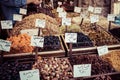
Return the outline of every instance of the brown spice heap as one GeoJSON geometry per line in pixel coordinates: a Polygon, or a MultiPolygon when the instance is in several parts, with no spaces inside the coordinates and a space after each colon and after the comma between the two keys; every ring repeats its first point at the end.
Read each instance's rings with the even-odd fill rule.
{"type": "Polygon", "coordinates": [[[42,58],[38,59],[38,60],[33,66],[34,69],[39,69],[41,74],[41,78],[44,80],[71,80],[69,79],[73,77],[72,74],[72,73],[69,62],[68,63],[68,59],[62,58],[56,58],[50,57],[52,58],[46,58],[40,59],[42,58]]]}
{"type": "Polygon", "coordinates": [[[26,34],[19,34],[21,35],[11,37],[6,40],[13,42],[12,43],[10,53],[23,53],[32,52],[34,48],[31,46],[30,45],[30,36],[29,36],[26,34]]]}
{"type": "Polygon", "coordinates": [[[102,56],[103,59],[107,61],[118,71],[120,71],[120,51],[112,51],[107,54],[102,56]]]}
{"type": "Polygon", "coordinates": [[[33,14],[26,17],[21,21],[16,23],[12,31],[11,32],[11,36],[20,34],[20,31],[26,29],[36,28],[35,23],[36,19],[39,19],[46,20],[46,28],[44,29],[42,29],[43,34],[46,34],[44,35],[49,34],[58,34],[59,33],[58,28],[59,25],[57,21],[55,21],[57,20],[47,15],[40,13],[38,14],[33,14]]]}
{"type": "Polygon", "coordinates": [[[73,67],[73,65],[82,64],[91,64],[92,66],[92,71],[91,75],[95,75],[107,73],[115,72],[114,68],[107,62],[102,60],[99,56],[95,55],[80,55],[78,56],[74,56],[71,58],[69,58],[69,60],[72,65],[73,67]]]}

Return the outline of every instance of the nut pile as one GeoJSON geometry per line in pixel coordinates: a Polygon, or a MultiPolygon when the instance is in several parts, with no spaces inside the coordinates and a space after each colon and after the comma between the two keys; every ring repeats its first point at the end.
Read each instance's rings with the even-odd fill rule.
{"type": "Polygon", "coordinates": [[[10,53],[14,54],[15,53],[23,53],[32,52],[34,49],[34,47],[30,46],[30,36],[26,34],[21,34],[17,36],[11,36],[10,38],[6,39],[12,43],[11,46],[11,48],[10,53]]]}
{"type": "Polygon", "coordinates": [[[92,70],[91,75],[95,75],[107,73],[115,72],[114,68],[107,62],[102,60],[99,56],[95,55],[81,55],[77,56],[73,56],[72,58],[69,58],[69,60],[72,65],[72,66],[78,64],[91,64],[92,66],[92,70]]]}
{"type": "Polygon", "coordinates": [[[44,35],[51,34],[58,34],[59,33],[58,28],[59,25],[57,21],[55,21],[57,20],[47,15],[40,13],[38,14],[33,14],[26,17],[21,21],[16,23],[13,29],[14,30],[12,30],[10,35],[12,36],[20,34],[20,31],[26,29],[36,28],[35,23],[36,19],[39,19],[46,20],[46,28],[44,29],[42,29],[42,31],[44,35]]]}
{"type": "Polygon", "coordinates": [[[38,60],[33,66],[34,69],[39,69],[39,70],[41,74],[41,78],[44,80],[71,80],[69,79],[73,77],[72,74],[72,73],[69,62],[68,63],[68,59],[62,58],[56,58],[50,57],[52,58],[48,58],[38,59],[38,60]]]}
{"type": "Polygon", "coordinates": [[[119,41],[111,35],[107,33],[107,32],[103,30],[97,25],[96,28],[92,28],[94,27],[89,25],[91,24],[88,23],[86,23],[82,25],[81,28],[83,30],[84,34],[87,34],[94,43],[94,45],[99,46],[104,45],[108,45],[119,44],[119,41]]]}
{"type": "Polygon", "coordinates": [[[102,56],[103,59],[107,61],[118,71],[120,71],[120,51],[119,51],[115,50],[117,51],[112,51],[107,54],[102,56]]]}

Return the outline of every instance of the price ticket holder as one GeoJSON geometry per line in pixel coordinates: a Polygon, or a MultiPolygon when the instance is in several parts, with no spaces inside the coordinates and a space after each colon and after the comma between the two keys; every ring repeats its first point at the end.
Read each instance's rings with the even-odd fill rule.
{"type": "Polygon", "coordinates": [[[3,61],[3,51],[0,50],[0,65],[3,61]]]}
{"type": "MultiPolygon", "coordinates": [[[[36,47],[35,50],[35,61],[37,61],[38,57],[38,51],[39,47],[36,47]]],[[[39,28],[38,32],[38,36],[40,36],[40,34],[41,28],[39,28]]]]}
{"type": "Polygon", "coordinates": [[[108,32],[111,28],[111,25],[112,21],[109,21],[108,32]]]}
{"type": "Polygon", "coordinates": [[[107,18],[109,22],[108,28],[108,32],[111,28],[112,21],[115,21],[115,15],[113,14],[108,14],[108,17],[107,18]]]}
{"type": "MultiPolygon", "coordinates": [[[[35,26],[38,27],[38,36],[41,36],[41,33],[40,35],[42,28],[44,28],[46,24],[45,21],[45,20],[36,19],[35,26]]],[[[38,54],[38,49],[40,48],[36,47],[35,50],[35,59],[37,62],[38,54]]]]}

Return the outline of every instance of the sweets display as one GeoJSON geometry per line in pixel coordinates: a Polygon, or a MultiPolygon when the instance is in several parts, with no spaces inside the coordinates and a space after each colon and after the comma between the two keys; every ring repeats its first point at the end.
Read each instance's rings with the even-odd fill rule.
{"type": "Polygon", "coordinates": [[[19,71],[30,70],[32,68],[33,62],[24,63],[18,62],[17,60],[15,61],[7,61],[4,63],[0,65],[1,66],[0,69],[0,80],[20,80],[19,71]]]}
{"type": "Polygon", "coordinates": [[[53,34],[58,34],[59,32],[58,27],[59,25],[57,21],[55,21],[57,20],[47,15],[40,13],[38,14],[33,14],[26,17],[21,21],[16,23],[13,29],[14,30],[12,30],[10,35],[12,36],[20,34],[20,31],[26,29],[36,28],[38,26],[35,26],[35,22],[37,18],[38,19],[46,20],[46,25],[45,29],[42,29],[42,31],[44,35],[46,35],[50,34],[48,35],[53,34]]]}
{"type": "Polygon", "coordinates": [[[103,60],[105,60],[109,62],[117,71],[120,71],[120,51],[114,50],[116,51],[112,51],[107,54],[102,56],[103,60]]]}
{"type": "Polygon", "coordinates": [[[32,52],[34,49],[34,47],[30,46],[31,41],[30,43],[31,37],[29,35],[25,34],[21,34],[17,36],[11,36],[10,38],[6,39],[12,43],[11,46],[10,53],[14,54],[15,53],[23,53],[32,52]]]}
{"type": "Polygon", "coordinates": [[[71,80],[73,76],[72,77],[72,73],[69,62],[68,61],[66,58],[56,58],[50,57],[52,58],[46,58],[38,59],[38,61],[33,65],[33,69],[39,69],[39,70],[41,74],[41,78],[44,80],[71,80]]]}
{"type": "Polygon", "coordinates": [[[39,48],[39,51],[42,51],[40,50],[45,51],[49,51],[62,49],[61,43],[59,37],[57,36],[44,36],[44,47],[43,48],[39,48]]]}
{"type": "Polygon", "coordinates": [[[111,66],[112,65],[107,62],[101,59],[99,56],[95,55],[80,55],[78,56],[74,56],[70,58],[69,59],[70,62],[73,67],[73,65],[82,64],[91,64],[92,66],[92,70],[91,68],[92,72],[91,70],[91,75],[95,75],[107,73],[115,72],[115,69],[111,66]]]}
{"type": "Polygon", "coordinates": [[[92,42],[89,37],[85,35],[82,33],[77,33],[77,43],[73,43],[73,48],[78,48],[89,47],[93,47],[94,46],[92,42]]]}
{"type": "Polygon", "coordinates": [[[95,26],[91,26],[90,23],[86,23],[82,25],[81,28],[84,33],[84,34],[88,35],[91,40],[93,41],[94,45],[99,46],[104,45],[108,45],[119,44],[119,41],[114,37],[108,33],[104,30],[100,28],[101,27],[97,25],[95,26]]]}

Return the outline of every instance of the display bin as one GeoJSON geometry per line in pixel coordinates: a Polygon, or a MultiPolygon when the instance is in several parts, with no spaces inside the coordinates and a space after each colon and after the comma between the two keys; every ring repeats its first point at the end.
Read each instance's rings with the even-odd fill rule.
{"type": "MultiPolygon", "coordinates": [[[[83,35],[84,36],[88,35],[86,36],[92,41],[90,42],[94,45],[90,46],[88,45],[86,46],[74,47],[74,43],[72,49],[72,54],[75,55],[80,53],[84,54],[88,53],[86,54],[91,53],[97,53],[97,47],[107,45],[109,50],[113,50],[120,49],[120,44],[119,40],[120,42],[119,38],[118,38],[114,36],[109,32],[107,31],[103,28],[99,26],[97,26],[97,27],[99,31],[94,31],[94,29],[90,29],[95,32],[91,33],[93,32],[87,33],[87,31],[83,30],[82,29],[83,35]],[[103,39],[100,37],[105,37],[103,39]],[[106,34],[103,34],[104,33],[106,34]],[[108,36],[105,36],[106,35],[108,36]]],[[[64,45],[65,45],[67,53],[68,52],[70,51],[69,48],[69,44],[65,42],[65,35],[63,34],[62,33],[61,38],[62,40],[64,45]]],[[[83,43],[82,46],[84,44],[84,40],[83,39],[83,43]]],[[[77,43],[76,45],[81,45],[77,43]]]]}
{"type": "MultiPolygon", "coordinates": [[[[120,79],[119,75],[120,76],[120,72],[115,71],[115,72],[110,72],[110,73],[97,74],[97,75],[93,75],[88,77],[78,77],[78,78],[73,78],[73,77],[71,77],[68,80],[94,80],[96,78],[101,76],[108,76],[111,77],[112,80],[119,80],[120,79]]],[[[41,74],[40,75],[41,76],[41,80],[44,80],[44,78],[46,77],[44,75],[46,75],[46,74],[44,74],[44,72],[43,73],[41,72],[42,68],[39,68],[42,67],[43,65],[45,65],[44,63],[44,61],[48,61],[48,63],[46,62],[46,65],[48,65],[48,63],[49,63],[49,65],[51,64],[49,62],[51,61],[52,62],[50,59],[50,58],[47,57],[47,58],[46,57],[44,58],[43,63],[39,62],[40,60],[38,60],[38,62],[37,62],[36,64],[34,64],[34,68],[33,69],[39,69],[39,70],[41,74]],[[41,64],[42,66],[37,66],[41,64]],[[37,64],[37,63],[40,63],[40,64],[37,64]],[[43,76],[45,77],[43,78],[43,76]],[[47,59],[49,59],[47,60],[47,59]]],[[[69,58],[67,57],[66,58],[57,58],[57,59],[55,59],[55,62],[57,60],[59,61],[59,59],[65,59],[66,62],[67,63],[69,64],[69,68],[71,68],[71,70],[70,71],[72,71],[73,74],[73,68],[72,68],[72,65],[71,62],[69,61],[69,58]]],[[[63,60],[61,65],[63,64],[64,61],[63,60]]],[[[50,69],[50,70],[52,70],[50,69]]],[[[50,75],[49,76],[50,77],[50,75]]],[[[56,78],[56,79],[58,79],[56,78]]],[[[53,61],[54,62],[54,61],[53,61]]],[[[57,62],[56,62],[57,63],[57,62]]],[[[53,65],[52,65],[53,66],[53,65]]],[[[54,65],[55,66],[55,65],[54,65]]],[[[60,67],[60,66],[59,66],[60,67]]],[[[45,69],[44,69],[45,70],[45,69]]],[[[46,69],[47,70],[47,69],[46,69]]],[[[49,69],[48,69],[49,70],[49,69]]],[[[56,70],[56,69],[55,69],[56,70]]],[[[62,73],[61,73],[62,74],[62,73]]],[[[46,76],[47,77],[47,76],[46,76]]],[[[64,79],[63,79],[64,80],[64,79]]],[[[66,80],[66,79],[65,80],[66,80]]]]}
{"type": "MultiPolygon", "coordinates": [[[[49,56],[50,57],[51,56],[62,57],[60,56],[64,57],[65,55],[65,50],[60,37],[59,35],[54,35],[59,38],[60,46],[60,48],[58,49],[53,50],[55,49],[51,50],[53,49],[46,50],[42,49],[44,50],[38,51],[38,55],[45,57],[49,56]]],[[[4,54],[3,57],[13,57],[26,56],[35,56],[36,52],[34,51],[35,52],[25,53],[14,53],[16,54],[8,53],[2,53],[4,54]]],[[[53,47],[53,45],[48,46],[51,47],[53,47]]]]}

